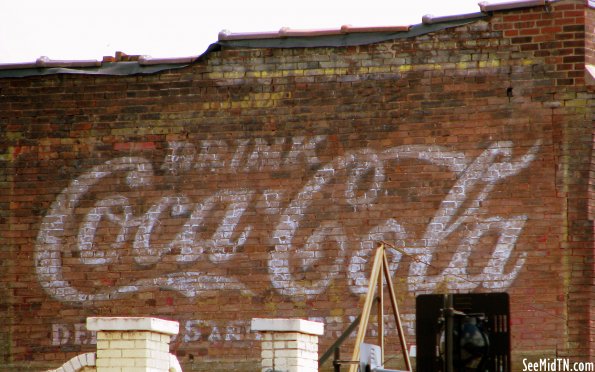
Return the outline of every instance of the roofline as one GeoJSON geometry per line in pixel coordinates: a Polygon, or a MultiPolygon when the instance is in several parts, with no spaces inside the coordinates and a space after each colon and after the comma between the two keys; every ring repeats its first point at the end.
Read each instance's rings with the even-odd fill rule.
{"type": "MultiPolygon", "coordinates": [[[[81,73],[106,74],[111,75],[115,65],[133,61],[136,67],[130,67],[124,70],[134,73],[153,73],[165,69],[183,67],[202,59],[210,52],[223,46],[244,45],[236,42],[255,41],[302,39],[315,40],[319,38],[325,38],[343,36],[384,34],[400,37],[416,36],[414,30],[423,25],[431,26],[450,23],[454,25],[461,22],[469,21],[488,16],[493,12],[543,6],[564,0],[511,0],[506,2],[494,3],[487,1],[478,3],[481,12],[443,16],[424,15],[421,25],[415,25],[380,26],[362,27],[344,25],[338,28],[299,30],[285,27],[277,31],[253,32],[243,32],[235,33],[225,30],[221,31],[218,35],[218,43],[212,44],[203,54],[194,56],[167,58],[155,58],[137,55],[129,56],[121,52],[117,52],[115,57],[108,56],[100,60],[53,60],[47,57],[40,57],[35,62],[13,63],[0,64],[1,77],[12,76],[9,71],[17,71],[14,76],[25,76],[62,73],[81,73]],[[18,73],[22,70],[31,70],[31,73],[18,73]]],[[[292,44],[282,43],[281,47],[292,47],[292,44]]],[[[298,42],[293,47],[303,46],[305,42],[298,42]]],[[[367,40],[375,40],[371,37],[367,40]]]]}
{"type": "Polygon", "coordinates": [[[151,66],[167,64],[188,64],[193,62],[200,56],[195,56],[180,57],[168,58],[153,58],[149,56],[134,56],[138,58],[124,60],[111,57],[106,57],[102,60],[53,60],[45,56],[40,57],[34,62],[12,63],[0,64],[0,70],[54,68],[77,68],[100,67],[105,63],[136,62],[141,66],[151,66]]]}
{"type": "MultiPolygon", "coordinates": [[[[413,25],[401,26],[356,27],[349,25],[344,25],[339,28],[325,29],[296,30],[285,27],[277,31],[251,32],[244,32],[234,33],[228,30],[222,30],[217,37],[219,41],[257,40],[268,39],[275,39],[295,37],[310,37],[336,35],[341,35],[353,33],[392,32],[406,32],[410,30],[413,25]]],[[[425,15],[422,19],[422,24],[433,24],[477,18],[483,15],[496,11],[512,10],[516,9],[543,6],[562,0],[511,0],[506,2],[492,3],[488,1],[478,2],[481,12],[443,16],[425,15]]]]}
{"type": "Polygon", "coordinates": [[[488,12],[504,10],[509,10],[523,8],[542,6],[546,6],[548,3],[552,3],[558,0],[511,0],[511,1],[495,3],[491,3],[488,1],[483,1],[478,4],[482,12],[488,12]]]}
{"type": "Polygon", "coordinates": [[[281,28],[279,31],[255,32],[233,33],[227,30],[222,30],[217,37],[219,41],[267,39],[298,37],[306,37],[325,36],[340,35],[352,33],[394,32],[405,32],[410,31],[411,25],[395,26],[382,26],[360,27],[349,25],[344,25],[339,28],[327,29],[293,29],[286,27],[281,28]]]}
{"type": "Polygon", "coordinates": [[[101,65],[101,61],[95,60],[52,60],[47,57],[43,56],[32,62],[0,64],[0,70],[16,69],[37,68],[69,67],[97,67],[101,65]]]}
{"type": "Polygon", "coordinates": [[[469,13],[456,15],[442,16],[436,16],[429,14],[423,16],[422,21],[423,24],[434,24],[446,22],[456,21],[469,19],[476,18],[486,15],[482,12],[476,12],[474,13],[469,13]]]}

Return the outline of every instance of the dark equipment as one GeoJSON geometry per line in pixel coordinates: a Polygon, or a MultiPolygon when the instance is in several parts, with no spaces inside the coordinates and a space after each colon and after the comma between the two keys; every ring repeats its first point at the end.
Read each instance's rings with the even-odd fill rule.
{"type": "Polygon", "coordinates": [[[421,295],[416,298],[416,332],[417,354],[417,372],[511,372],[510,354],[509,297],[507,293],[475,293],[471,294],[421,295]]]}

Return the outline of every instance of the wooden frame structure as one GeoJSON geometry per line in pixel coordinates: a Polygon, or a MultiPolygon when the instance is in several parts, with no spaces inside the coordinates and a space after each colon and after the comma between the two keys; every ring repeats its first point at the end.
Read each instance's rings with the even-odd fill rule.
{"type": "Polygon", "coordinates": [[[364,340],[373,304],[377,302],[378,330],[378,343],[382,352],[381,357],[384,364],[384,291],[383,274],[388,288],[388,293],[396,324],[398,334],[407,370],[412,372],[411,364],[403,331],[395,293],[385,249],[384,243],[380,243],[375,254],[367,292],[360,321],[350,365],[349,372],[357,372],[358,366],[355,362],[359,361],[361,344],[364,340]],[[379,295],[375,296],[375,286],[379,295]]]}

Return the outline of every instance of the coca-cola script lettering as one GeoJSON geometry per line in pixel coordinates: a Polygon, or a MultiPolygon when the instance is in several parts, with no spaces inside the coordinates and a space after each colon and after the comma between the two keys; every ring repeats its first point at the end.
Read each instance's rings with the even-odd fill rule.
{"type": "Polygon", "coordinates": [[[329,138],[318,136],[286,139],[243,139],[232,142],[207,140],[198,143],[170,142],[168,154],[160,166],[161,176],[179,179],[193,172],[207,175],[218,171],[226,177],[241,172],[278,172],[297,166],[307,170],[300,188],[262,187],[232,184],[191,193],[182,189],[169,191],[156,188],[154,165],[143,157],[119,157],[92,168],[75,179],[58,195],[41,223],[35,250],[36,275],[44,290],[58,301],[82,304],[119,298],[141,290],[166,287],[188,297],[198,297],[223,290],[234,290],[256,294],[243,277],[218,269],[232,262],[237,255],[247,255],[245,248],[255,236],[270,247],[266,264],[270,284],[279,295],[312,297],[325,292],[333,280],[344,280],[354,295],[365,293],[367,286],[366,272],[375,241],[386,240],[401,248],[389,250],[391,270],[397,272],[405,254],[415,256],[408,269],[407,284],[410,291],[433,292],[441,282],[453,289],[471,290],[480,286],[489,290],[504,290],[512,284],[526,261],[526,253],[514,250],[527,221],[523,211],[502,216],[485,213],[482,206],[496,186],[531,165],[541,144],[538,140],[526,151],[513,154],[513,143],[509,141],[494,142],[473,158],[445,147],[416,145],[380,149],[369,147],[344,152],[331,159],[319,155],[316,150],[329,138]],[[376,206],[399,202],[390,184],[396,178],[404,182],[407,177],[418,180],[423,174],[394,173],[399,164],[407,161],[435,168],[452,175],[450,187],[434,205],[433,216],[426,218],[425,231],[412,231],[407,214],[383,214],[376,206]],[[131,265],[152,275],[144,275],[124,285],[107,282],[100,286],[82,288],[65,276],[69,263],[62,254],[68,244],[77,265],[92,268],[116,264],[126,254],[131,265]],[[329,197],[354,217],[347,220],[326,216],[309,212],[329,197]],[[486,234],[496,236],[481,269],[470,270],[470,258],[486,234]],[[448,239],[458,241],[447,265],[442,265],[438,274],[429,271],[441,246],[448,239]],[[89,194],[102,182],[119,175],[128,191],[89,194]],[[130,199],[135,191],[152,189],[155,196],[146,210],[139,211],[130,199]],[[167,220],[178,221],[169,241],[158,239],[157,229],[167,220]],[[167,272],[152,269],[165,260],[178,268],[167,272]],[[272,222],[259,224],[245,217],[254,213],[272,222]],[[374,222],[358,230],[357,215],[374,222]],[[73,238],[65,238],[66,225],[75,226],[73,238]],[[306,275],[314,268],[324,274],[306,275]],[[206,230],[207,220],[216,227],[206,230]],[[110,230],[102,229],[108,223],[110,230]]]}

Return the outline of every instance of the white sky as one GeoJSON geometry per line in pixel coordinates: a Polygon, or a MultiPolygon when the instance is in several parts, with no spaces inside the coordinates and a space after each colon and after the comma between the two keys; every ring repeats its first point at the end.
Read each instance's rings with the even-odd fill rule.
{"type": "MultiPolygon", "coordinates": [[[[44,55],[52,59],[95,60],[119,51],[129,54],[149,55],[156,58],[189,56],[202,54],[210,43],[216,42],[219,31],[225,29],[235,32],[276,31],[283,27],[295,29],[322,28],[337,28],[345,24],[360,26],[418,24],[424,14],[445,15],[479,12],[478,0],[255,0],[222,0],[216,1],[184,0],[0,0],[0,63],[31,62],[44,55]]],[[[503,0],[490,0],[493,4],[503,0]]]]}

